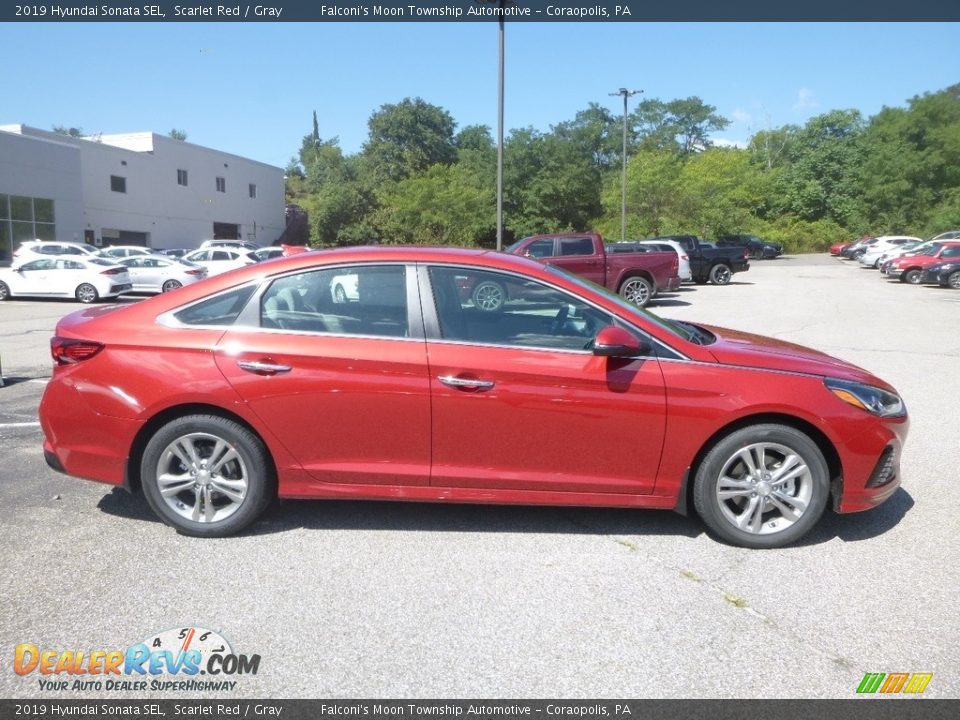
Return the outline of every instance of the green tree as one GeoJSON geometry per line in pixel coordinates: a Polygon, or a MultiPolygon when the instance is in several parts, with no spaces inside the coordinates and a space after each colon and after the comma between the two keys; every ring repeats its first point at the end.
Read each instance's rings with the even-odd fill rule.
{"type": "MultiPolygon", "coordinates": [[[[675,153],[665,150],[641,149],[628,161],[627,174],[627,239],[640,239],[678,230],[676,214],[679,207],[682,186],[680,176],[682,163],[675,153]]],[[[620,231],[622,195],[620,173],[610,174],[602,199],[603,217],[597,226],[608,238],[619,238],[620,231]]]]}
{"type": "Polygon", "coordinates": [[[788,164],[779,176],[775,190],[777,198],[777,210],[792,213],[805,220],[831,219],[842,225],[853,226],[858,220],[861,207],[859,200],[864,154],[863,140],[865,124],[858,110],[835,110],[810,119],[805,126],[796,132],[786,150],[788,164]]]}
{"type": "Polygon", "coordinates": [[[706,237],[739,232],[751,225],[762,202],[765,194],[765,179],[762,173],[750,160],[749,154],[744,150],[732,148],[711,148],[690,158],[682,167],[679,180],[682,191],[678,204],[677,219],[682,225],[706,237]]]}
{"type": "Polygon", "coordinates": [[[396,104],[385,104],[371,116],[368,122],[369,136],[363,150],[366,161],[374,179],[378,181],[397,181],[425,170],[436,163],[450,164],[456,160],[456,147],[454,143],[454,133],[455,123],[451,115],[441,107],[429,104],[420,98],[407,98],[396,104]]]}
{"type": "Polygon", "coordinates": [[[380,207],[374,215],[384,241],[438,245],[471,245],[492,237],[495,231],[495,192],[492,186],[463,164],[434,164],[423,173],[405,178],[388,188],[383,194],[380,207]]]}
{"type": "Polygon", "coordinates": [[[726,129],[730,121],[717,113],[715,107],[706,103],[696,96],[666,102],[653,98],[643,99],[629,117],[635,141],[643,147],[654,149],[671,149],[682,155],[687,155],[704,150],[712,145],[710,134],[726,129]]]}
{"type": "Polygon", "coordinates": [[[186,131],[179,129],[173,128],[168,134],[171,139],[182,141],[186,141],[188,136],[186,131]]]}

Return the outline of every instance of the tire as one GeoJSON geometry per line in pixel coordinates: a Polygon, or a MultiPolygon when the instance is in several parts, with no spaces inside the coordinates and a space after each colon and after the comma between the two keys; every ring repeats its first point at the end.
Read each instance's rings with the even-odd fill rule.
{"type": "Polygon", "coordinates": [[[164,292],[168,292],[182,287],[182,283],[177,280],[172,279],[166,281],[162,284],[161,291],[164,292]]]}
{"type": "Polygon", "coordinates": [[[95,302],[100,298],[97,289],[91,284],[87,283],[83,283],[75,289],[75,296],[78,301],[82,303],[89,304],[95,302]]]}
{"type": "Polygon", "coordinates": [[[334,299],[336,303],[341,304],[348,302],[348,299],[345,291],[342,285],[337,284],[334,289],[334,299]]]}
{"type": "MultiPolygon", "coordinates": [[[[946,286],[955,289],[960,289],[960,269],[952,273],[947,277],[946,282],[946,286]]],[[[0,288],[0,296],[2,296],[2,288],[0,288]]]]}
{"type": "Polygon", "coordinates": [[[481,282],[475,286],[471,294],[471,298],[474,305],[477,309],[486,312],[496,312],[502,309],[506,301],[506,290],[502,285],[494,281],[487,280],[481,282]]]}
{"type": "Polygon", "coordinates": [[[652,283],[644,277],[635,276],[626,279],[621,285],[618,292],[623,299],[640,307],[645,307],[653,297],[654,293],[652,283]]]}
{"type": "Polygon", "coordinates": [[[904,272],[901,276],[901,281],[916,285],[921,283],[922,275],[922,270],[914,268],[904,272]]]}
{"type": "Polygon", "coordinates": [[[276,482],[267,449],[259,438],[246,428],[231,420],[211,415],[192,415],[176,419],[161,427],[148,441],[140,462],[141,484],[148,503],[162,521],[182,534],[197,537],[225,537],[241,531],[260,517],[275,496],[276,482]]]}
{"type": "Polygon", "coordinates": [[[777,548],[796,542],[814,526],[826,508],[830,488],[828,467],[819,448],[807,435],[792,427],[776,424],[759,424],[740,429],[719,440],[707,453],[697,469],[693,491],[696,510],[709,530],[723,541],[745,548],[777,548]],[[788,479],[780,482],[777,476],[782,470],[788,479]],[[751,464],[757,472],[750,472],[751,464]]]}
{"type": "Polygon", "coordinates": [[[730,283],[733,274],[730,269],[726,264],[720,263],[711,268],[710,273],[710,281],[716,285],[726,285],[730,283]]]}
{"type": "Polygon", "coordinates": [[[10,297],[10,291],[8,286],[4,282],[0,281],[0,301],[7,301],[10,297]]]}

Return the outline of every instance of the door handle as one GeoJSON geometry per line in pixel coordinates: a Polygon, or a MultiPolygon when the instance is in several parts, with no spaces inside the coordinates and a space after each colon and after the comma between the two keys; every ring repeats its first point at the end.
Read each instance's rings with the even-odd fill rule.
{"type": "Polygon", "coordinates": [[[283,365],[260,360],[258,361],[251,361],[239,360],[236,365],[243,370],[257,374],[269,376],[284,373],[291,371],[291,366],[283,365]]]}
{"type": "Polygon", "coordinates": [[[465,378],[454,376],[439,376],[438,379],[443,384],[454,388],[468,390],[488,390],[493,388],[495,384],[493,381],[465,378]]]}

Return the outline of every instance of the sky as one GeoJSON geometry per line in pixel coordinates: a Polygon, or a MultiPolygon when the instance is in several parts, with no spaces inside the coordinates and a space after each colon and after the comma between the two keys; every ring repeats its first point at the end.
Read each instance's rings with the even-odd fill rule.
{"type": "MultiPolygon", "coordinates": [[[[81,128],[87,134],[183,129],[191,142],[284,167],[312,128],[312,111],[317,110],[321,138],[337,137],[346,154],[359,152],[367,136],[367,120],[381,105],[417,96],[450,112],[459,127],[481,123],[497,131],[497,23],[315,23],[262,24],[164,23],[0,23],[0,47],[4,47],[5,81],[0,96],[0,124],[20,123],[46,129],[56,125],[81,128]]],[[[909,98],[960,83],[960,58],[954,50],[960,38],[960,23],[525,23],[506,23],[505,128],[530,127],[545,131],[595,102],[622,113],[622,99],[608,95],[621,87],[643,90],[643,96],[667,100],[697,95],[732,122],[714,141],[742,145],[758,130],[803,122],[831,109],[856,108],[868,117],[886,106],[904,106],[909,98]]]]}

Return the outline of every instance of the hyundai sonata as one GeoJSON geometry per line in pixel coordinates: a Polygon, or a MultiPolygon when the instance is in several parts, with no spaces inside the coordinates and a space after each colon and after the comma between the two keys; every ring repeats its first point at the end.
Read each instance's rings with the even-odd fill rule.
{"type": "Polygon", "coordinates": [[[380,247],[306,253],[226,273],[137,304],[81,310],[59,321],[51,346],[55,367],[40,407],[48,465],[71,475],[141,491],[158,517],[184,534],[216,538],[240,531],[260,517],[274,497],[597,506],[686,510],[690,503],[714,536],[741,546],[767,548],[795,542],[812,528],[829,504],[841,514],[865,510],[885,502],[900,484],[900,452],[909,426],[905,406],[893,387],[866,371],[817,351],[760,336],[684,322],[668,322],[560,269],[502,253],[447,249],[380,247]],[[490,281],[525,287],[495,312],[480,310],[463,288],[490,281]],[[345,276],[356,277],[356,293],[338,297],[333,286],[345,276]]]}

